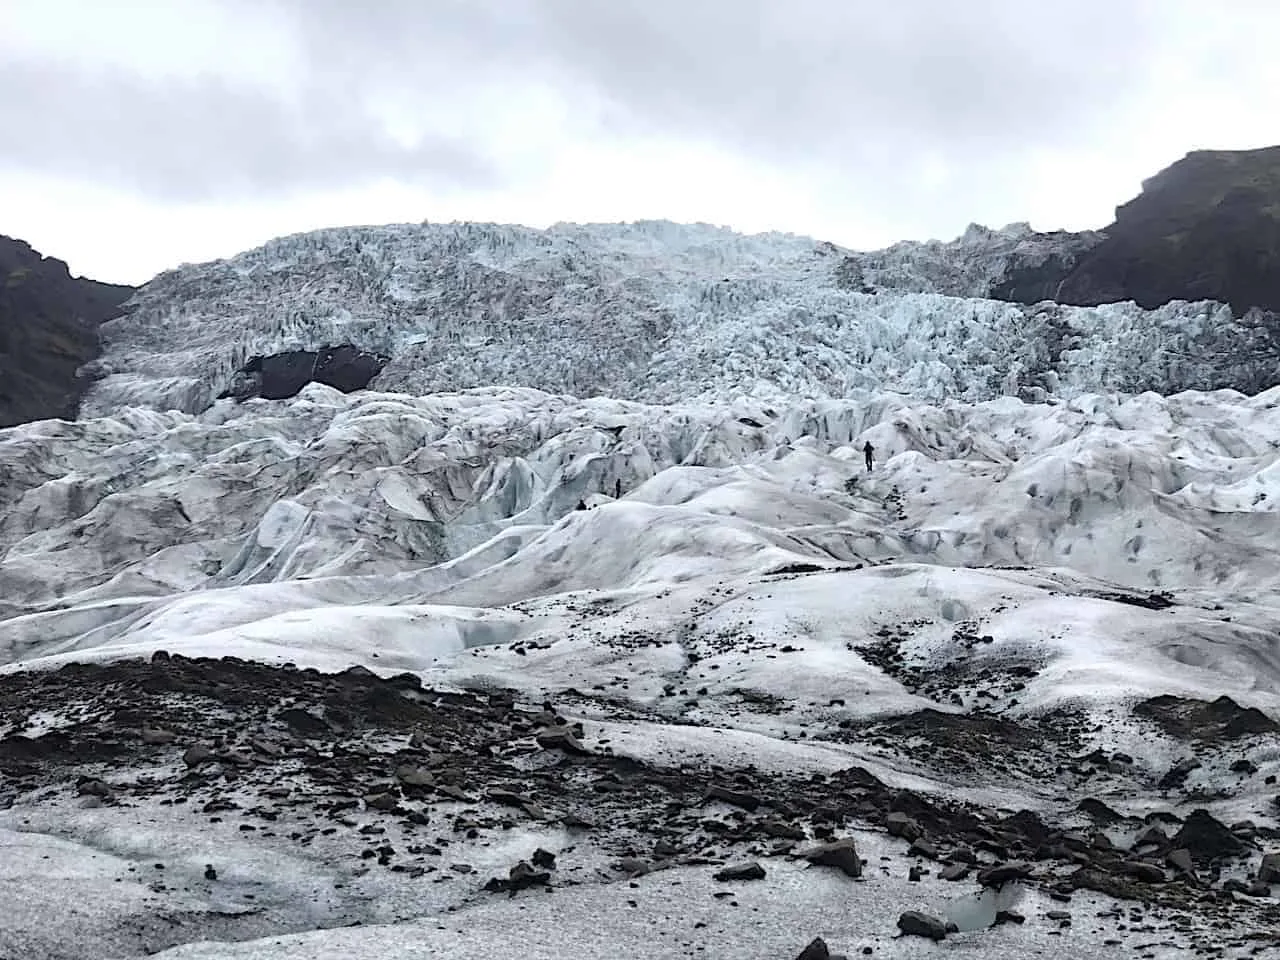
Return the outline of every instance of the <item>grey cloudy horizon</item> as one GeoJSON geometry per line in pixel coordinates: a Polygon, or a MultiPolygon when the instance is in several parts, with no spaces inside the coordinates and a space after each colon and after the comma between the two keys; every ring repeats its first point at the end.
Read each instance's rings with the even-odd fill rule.
{"type": "Polygon", "coordinates": [[[279,235],[341,224],[455,219],[529,223],[657,218],[718,223],[749,232],[776,228],[863,249],[906,239],[950,239],[974,221],[994,226],[1025,219],[1039,229],[1103,227],[1147,177],[1192,149],[1255,147],[1280,142],[1280,71],[1266,48],[1280,26],[1280,9],[1252,0],[1209,6],[1184,0],[1091,0],[1052,6],[1019,0],[902,0],[894,4],[839,0],[306,0],[0,0],[0,89],[17,93],[0,98],[0,233],[17,236],[97,279],[137,283],[177,263],[228,256],[279,235]]]}

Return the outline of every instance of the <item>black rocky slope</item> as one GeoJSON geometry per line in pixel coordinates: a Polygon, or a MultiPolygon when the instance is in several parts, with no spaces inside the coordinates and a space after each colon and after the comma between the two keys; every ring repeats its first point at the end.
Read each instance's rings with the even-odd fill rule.
{"type": "Polygon", "coordinates": [[[75,417],[80,396],[87,385],[76,371],[98,355],[98,324],[119,314],[121,305],[133,294],[133,288],[72,277],[65,262],[43,256],[22,241],[0,235],[0,428],[38,419],[75,417]]]}
{"type": "Polygon", "coordinates": [[[1012,267],[991,290],[991,297],[1029,303],[1049,298],[1065,304],[1086,306],[1131,300],[1148,309],[1176,300],[1211,300],[1230,304],[1238,316],[1253,308],[1280,312],[1280,146],[1245,151],[1195,151],[1144,182],[1140,196],[1117,208],[1115,222],[1103,230],[1103,238],[1080,256],[1012,267]]]}

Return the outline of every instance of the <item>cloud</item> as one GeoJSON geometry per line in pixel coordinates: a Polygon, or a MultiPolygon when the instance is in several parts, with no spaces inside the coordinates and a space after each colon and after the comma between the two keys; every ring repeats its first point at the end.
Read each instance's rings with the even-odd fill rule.
{"type": "Polygon", "coordinates": [[[94,73],[58,65],[11,59],[0,63],[0,89],[24,93],[0,99],[0,166],[58,172],[69,177],[114,182],[138,192],[169,200],[184,201],[333,187],[386,177],[411,182],[417,179],[471,189],[492,186],[498,175],[493,161],[466,141],[430,131],[409,144],[397,139],[355,99],[333,90],[292,103],[219,77],[149,81],[117,72],[94,73]]]}
{"type": "MultiPolygon", "coordinates": [[[[1280,141],[1280,67],[1265,47],[1280,25],[1280,9],[1264,0],[1243,0],[1224,11],[1194,0],[1086,0],[1057,4],[1009,0],[377,0],[168,0],[162,5],[142,1],[43,0],[21,5],[0,34],[0,89],[22,95],[0,97],[0,164],[10,185],[35,176],[117,191],[193,225],[206,210],[229,247],[244,235],[231,228],[253,213],[252,237],[347,219],[485,217],[533,222],[624,217],[704,218],[752,229],[783,228],[860,246],[959,233],[967,223],[1028,219],[1041,228],[1102,226],[1144,178],[1192,148],[1251,146],[1280,141]],[[234,206],[239,212],[230,225],[211,212],[234,206]]],[[[62,203],[51,190],[23,208],[30,222],[43,222],[38,206],[62,203]]],[[[0,200],[13,210],[14,190],[0,183],[0,200]]],[[[168,256],[205,255],[195,243],[168,256]]]]}

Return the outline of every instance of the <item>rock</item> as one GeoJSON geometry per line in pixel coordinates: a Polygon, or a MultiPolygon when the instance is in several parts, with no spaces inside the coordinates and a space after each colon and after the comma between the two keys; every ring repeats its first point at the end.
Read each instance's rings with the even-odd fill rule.
{"type": "Polygon", "coordinates": [[[491,801],[505,805],[519,807],[527,814],[534,819],[546,819],[546,813],[535,801],[525,795],[501,788],[489,789],[486,795],[491,801]]]}
{"type": "Polygon", "coordinates": [[[533,866],[546,870],[556,870],[556,859],[554,854],[542,848],[537,848],[530,859],[533,866]]]}
{"type": "Polygon", "coordinates": [[[815,938],[800,954],[797,960],[830,960],[831,956],[828,946],[822,938],[815,938]]]}
{"type": "Polygon", "coordinates": [[[969,876],[971,869],[968,864],[960,863],[948,865],[941,869],[938,874],[939,878],[946,881],[957,881],[965,879],[969,876]]]}
{"type": "Polygon", "coordinates": [[[1258,880],[1266,884],[1280,883],[1280,853],[1268,853],[1262,856],[1257,875],[1258,880]]]}
{"type": "Polygon", "coordinates": [[[1158,782],[1157,786],[1163,790],[1172,789],[1183,785],[1191,772],[1201,767],[1200,761],[1194,758],[1186,758],[1175,764],[1158,782]]]}
{"type": "Polygon", "coordinates": [[[537,744],[547,750],[557,749],[573,755],[590,755],[591,751],[584,746],[569,727],[552,727],[539,730],[535,737],[537,744]]]}
{"type": "Polygon", "coordinates": [[[1280,226],[1270,212],[1278,202],[1276,167],[1280,164],[1280,147],[1241,150],[1196,150],[1143,182],[1141,194],[1116,209],[1115,220],[1100,233],[1069,235],[1073,242],[1063,253],[1011,269],[989,295],[1029,303],[1049,298],[1063,304],[1088,305],[1132,300],[1149,310],[1174,300],[1195,301],[1212,300],[1230,304],[1237,316],[1252,306],[1280,311],[1280,226]]]}
{"type": "Polygon", "coordinates": [[[812,864],[835,867],[850,877],[856,878],[861,877],[863,868],[862,861],[858,854],[855,841],[850,837],[836,840],[801,851],[796,855],[812,864]]]}
{"type": "Polygon", "coordinates": [[[189,747],[184,753],[182,758],[185,764],[189,767],[196,767],[204,763],[215,759],[215,753],[211,748],[202,743],[196,743],[189,747]]]}
{"type": "Polygon", "coordinates": [[[1157,826],[1150,826],[1135,839],[1133,846],[1135,850],[1142,847],[1150,847],[1165,848],[1169,841],[1169,836],[1157,826]]]}
{"type": "Polygon", "coordinates": [[[1186,848],[1196,862],[1207,864],[1219,859],[1235,856],[1243,852],[1244,844],[1228,827],[1216,819],[1206,810],[1201,808],[1193,811],[1170,841],[1174,848],[1186,848]]]}
{"type": "Polygon", "coordinates": [[[204,872],[204,877],[206,880],[213,881],[217,880],[218,876],[216,869],[212,865],[206,864],[204,872]]]}
{"type": "Polygon", "coordinates": [[[508,891],[513,895],[520,890],[539,885],[548,885],[550,881],[550,873],[545,871],[538,871],[526,861],[520,861],[510,869],[508,878],[491,878],[485,885],[484,890],[491,892],[497,892],[508,891]]]}
{"type": "Polygon", "coordinates": [[[142,727],[140,734],[143,743],[150,745],[166,745],[173,742],[177,738],[177,734],[170,730],[164,729],[142,727]]]}
{"type": "Polygon", "coordinates": [[[906,911],[899,916],[897,923],[898,928],[905,936],[917,936],[939,941],[945,939],[947,931],[944,923],[939,919],[917,911],[906,911]]]}
{"type": "Polygon", "coordinates": [[[1230,768],[1231,772],[1247,775],[1251,775],[1258,772],[1258,767],[1247,758],[1241,758],[1232,763],[1230,768]]]}
{"type": "Polygon", "coordinates": [[[926,839],[921,838],[913,842],[908,850],[908,855],[921,857],[931,860],[938,860],[940,856],[938,849],[933,843],[926,839]]]}
{"type": "Polygon", "coordinates": [[[999,910],[996,915],[992,925],[998,926],[1010,923],[1017,925],[1025,923],[1025,916],[1011,910],[999,910]]]}
{"type": "Polygon", "coordinates": [[[727,866],[714,874],[714,879],[723,882],[759,880],[766,878],[766,870],[757,862],[750,862],[727,866]]]}
{"type": "Polygon", "coordinates": [[[237,372],[230,386],[220,397],[243,400],[255,397],[277,400],[293,397],[309,382],[321,383],[347,393],[366,388],[388,362],[388,357],[369,353],[349,344],[322,347],[317,351],[294,350],[267,356],[254,356],[237,372]]]}
{"type": "Polygon", "coordinates": [[[909,868],[908,877],[909,882],[919,882],[922,877],[922,872],[918,866],[913,865],[909,868]]]}
{"type": "Polygon", "coordinates": [[[91,796],[101,798],[106,798],[111,796],[112,790],[110,786],[99,778],[82,778],[77,785],[77,794],[84,796],[91,796]]]}
{"type": "Polygon", "coordinates": [[[660,839],[655,843],[653,852],[655,857],[664,858],[669,858],[675,856],[679,853],[679,848],[669,841],[664,839],[660,839]]]}
{"type": "Polygon", "coordinates": [[[1194,875],[1195,868],[1193,860],[1190,852],[1184,848],[1179,848],[1170,851],[1165,857],[1166,863],[1173,867],[1180,872],[1187,875],[1194,875]]]}
{"type": "Polygon", "coordinates": [[[1263,898],[1270,897],[1271,893],[1271,889],[1270,884],[1255,879],[1255,881],[1249,884],[1245,892],[1250,896],[1263,898]]]}
{"type": "Polygon", "coordinates": [[[633,857],[623,857],[617,863],[617,868],[630,877],[633,878],[645,875],[652,871],[653,867],[650,863],[642,859],[633,857]]]}
{"type": "Polygon", "coordinates": [[[399,798],[390,793],[383,792],[370,795],[365,798],[365,804],[367,808],[386,812],[395,811],[399,806],[399,798]]]}
{"type": "Polygon", "coordinates": [[[75,420],[81,396],[93,380],[84,369],[99,357],[98,325],[125,312],[120,307],[134,293],[134,289],[72,277],[65,262],[52,257],[44,257],[25,242],[0,235],[0,429],[36,420],[55,419],[75,420]]]}
{"type": "Polygon", "coordinates": [[[1097,798],[1089,797],[1078,802],[1077,809],[1089,816],[1096,822],[1106,824],[1115,824],[1124,818],[1119,813],[1097,798]]]}
{"type": "Polygon", "coordinates": [[[756,828],[765,835],[772,838],[799,841],[806,839],[806,834],[804,829],[775,820],[766,820],[757,824],[756,828]]]}
{"type": "Polygon", "coordinates": [[[718,800],[743,809],[749,812],[756,810],[761,804],[761,799],[753,794],[736,790],[719,785],[712,785],[707,789],[706,800],[718,800]]]}
{"type": "Polygon", "coordinates": [[[1046,917],[1051,920],[1058,921],[1071,921],[1071,915],[1068,911],[1052,910],[1046,913],[1046,917]]]}
{"type": "Polygon", "coordinates": [[[1009,882],[1021,880],[1031,877],[1032,867],[1027,862],[1015,861],[999,864],[979,870],[977,880],[980,886],[998,888],[1009,882]]]}
{"type": "Polygon", "coordinates": [[[435,785],[435,777],[427,769],[409,764],[398,766],[395,772],[396,778],[406,785],[418,787],[430,787],[435,785]]]}
{"type": "Polygon", "coordinates": [[[1167,695],[1163,695],[1138,703],[1134,709],[1135,715],[1152,718],[1169,733],[1185,740],[1216,741],[1237,739],[1248,736],[1280,732],[1280,724],[1256,708],[1243,708],[1228,696],[1222,696],[1212,702],[1167,695]]]}
{"type": "Polygon", "coordinates": [[[918,822],[903,812],[894,812],[889,814],[885,821],[887,829],[890,835],[913,841],[923,836],[923,829],[918,822]]]}
{"type": "Polygon", "coordinates": [[[1120,870],[1127,875],[1146,883],[1164,883],[1167,879],[1163,869],[1156,865],[1143,861],[1130,860],[1123,862],[1120,866],[1120,870]]]}
{"type": "Polygon", "coordinates": [[[458,801],[465,803],[470,803],[474,802],[473,798],[463,789],[454,784],[438,784],[436,788],[437,793],[458,801]]]}

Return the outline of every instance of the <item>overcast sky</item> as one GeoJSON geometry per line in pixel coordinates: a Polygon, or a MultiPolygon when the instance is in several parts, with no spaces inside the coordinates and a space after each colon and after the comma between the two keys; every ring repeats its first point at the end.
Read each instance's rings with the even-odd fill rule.
{"type": "Polygon", "coordinates": [[[278,235],[338,224],[460,219],[548,224],[560,220],[699,219],[748,231],[782,229],[865,249],[901,239],[952,238],[973,220],[993,226],[1024,219],[1041,229],[1098,227],[1156,171],[1191,150],[1280,144],[1280,4],[1272,0],[512,0],[0,0],[0,233],[21,237],[89,277],[137,284],[170,265],[231,255],[278,235]]]}

